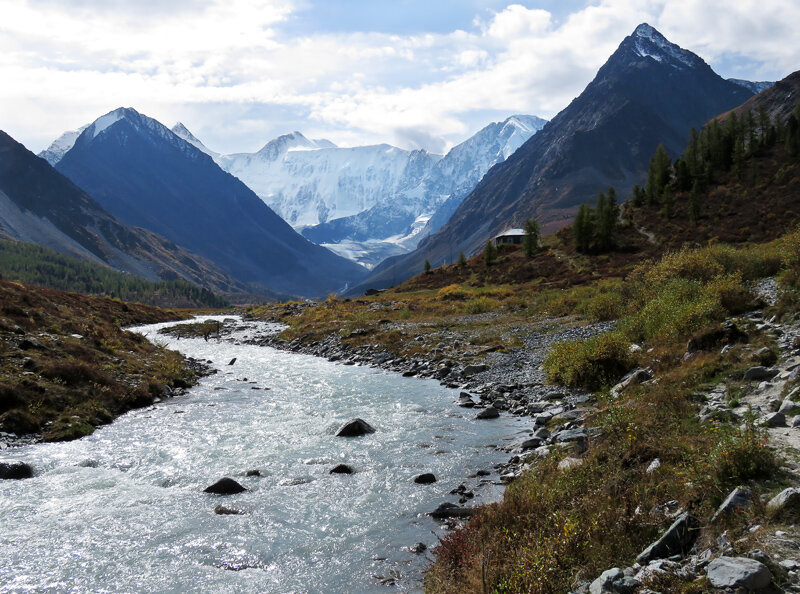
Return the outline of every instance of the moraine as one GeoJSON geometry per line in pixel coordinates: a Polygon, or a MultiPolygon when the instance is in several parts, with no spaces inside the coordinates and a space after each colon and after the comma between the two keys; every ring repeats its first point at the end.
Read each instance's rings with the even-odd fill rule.
{"type": "MultiPolygon", "coordinates": [[[[176,340],[156,333],[161,324],[136,329],[188,355],[212,362],[218,373],[205,379],[188,394],[124,416],[86,438],[74,442],[26,446],[2,453],[5,460],[23,460],[35,467],[35,479],[0,482],[0,590],[4,591],[231,592],[383,592],[382,578],[398,578],[401,591],[416,590],[427,558],[407,550],[418,541],[432,547],[442,532],[438,522],[425,515],[444,501],[457,501],[449,492],[464,482],[483,501],[499,498],[502,487],[463,477],[505,461],[503,454],[487,444],[503,444],[528,426],[527,420],[509,416],[489,421],[474,421],[475,411],[456,407],[458,392],[444,388],[435,381],[409,378],[371,368],[342,366],[317,358],[257,346],[195,339],[176,340]],[[342,423],[356,417],[366,419],[377,432],[350,440],[333,436],[342,423]],[[224,476],[232,477],[249,490],[233,496],[208,495],[202,490],[224,476]],[[414,484],[415,476],[432,472],[439,481],[429,485],[414,484]],[[339,463],[353,467],[355,475],[328,474],[339,463]],[[213,510],[219,505],[245,512],[241,515],[216,515],[213,510]],[[246,471],[256,469],[262,477],[246,476],[246,471]]],[[[266,327],[251,324],[234,337],[243,340],[266,327]]]]}

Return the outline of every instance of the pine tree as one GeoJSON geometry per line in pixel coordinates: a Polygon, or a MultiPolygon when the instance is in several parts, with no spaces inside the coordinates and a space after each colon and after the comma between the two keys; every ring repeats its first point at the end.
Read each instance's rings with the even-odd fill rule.
{"type": "Polygon", "coordinates": [[[701,205],[700,186],[699,181],[695,180],[690,193],[689,212],[690,220],[695,223],[699,220],[701,212],[700,211],[701,205]]]}
{"type": "Polygon", "coordinates": [[[463,251],[460,251],[458,258],[458,266],[464,268],[467,264],[467,259],[463,251]]]}
{"type": "Polygon", "coordinates": [[[588,253],[591,244],[593,232],[593,225],[591,208],[587,204],[582,204],[579,209],[573,224],[573,231],[575,242],[576,251],[583,253],[588,253]]]}
{"type": "Polygon", "coordinates": [[[540,234],[538,222],[534,219],[528,219],[525,224],[524,230],[525,234],[523,241],[523,248],[526,258],[532,258],[539,246],[539,238],[540,234]]]}
{"type": "Polygon", "coordinates": [[[491,265],[496,261],[497,255],[497,249],[492,240],[493,239],[488,239],[483,251],[484,263],[487,267],[491,265]]]}
{"type": "Polygon", "coordinates": [[[662,197],[662,213],[665,218],[671,218],[674,198],[670,187],[665,187],[662,197]]]}
{"type": "Polygon", "coordinates": [[[426,259],[424,263],[424,270],[425,274],[429,274],[431,271],[431,265],[428,259],[426,259]]]}
{"type": "Polygon", "coordinates": [[[597,224],[595,228],[597,249],[601,251],[606,251],[614,247],[615,241],[615,234],[618,212],[615,188],[610,187],[608,191],[607,195],[600,194],[596,211],[597,224]]]}
{"type": "Polygon", "coordinates": [[[633,186],[632,195],[632,203],[634,207],[641,207],[644,203],[646,197],[646,193],[644,189],[637,184],[633,186]]]}

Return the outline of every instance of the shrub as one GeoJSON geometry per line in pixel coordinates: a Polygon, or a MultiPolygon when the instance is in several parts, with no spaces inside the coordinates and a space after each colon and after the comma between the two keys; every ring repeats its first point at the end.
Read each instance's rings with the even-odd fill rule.
{"type": "Polygon", "coordinates": [[[623,297],[619,292],[613,291],[599,293],[581,307],[581,312],[585,314],[590,320],[595,322],[613,320],[618,319],[624,311],[624,302],[623,297]]]}
{"type": "Polygon", "coordinates": [[[544,363],[544,368],[549,381],[572,387],[581,387],[593,390],[612,384],[631,368],[633,363],[629,349],[630,344],[619,332],[608,332],[583,340],[562,342],[555,345],[544,363]]]}
{"type": "Polygon", "coordinates": [[[682,279],[702,281],[708,281],[718,276],[724,272],[724,268],[715,258],[710,249],[696,250],[683,249],[680,251],[666,254],[661,261],[652,266],[645,274],[645,279],[649,285],[656,286],[673,279],[682,279]]]}
{"type": "Polygon", "coordinates": [[[468,297],[468,293],[458,284],[451,284],[439,290],[437,294],[437,299],[442,300],[466,300],[468,297]]]}
{"type": "Polygon", "coordinates": [[[470,314],[478,314],[496,310],[500,308],[500,304],[497,300],[483,296],[470,299],[465,305],[465,313],[470,314]]]}

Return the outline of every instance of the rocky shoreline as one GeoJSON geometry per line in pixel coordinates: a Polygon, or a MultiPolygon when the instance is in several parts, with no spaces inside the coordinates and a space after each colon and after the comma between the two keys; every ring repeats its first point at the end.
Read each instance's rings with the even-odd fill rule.
{"type": "MultiPolygon", "coordinates": [[[[368,345],[350,348],[343,343],[340,334],[330,334],[321,338],[308,336],[288,341],[280,338],[274,333],[245,339],[243,343],[275,348],[284,351],[321,357],[342,365],[362,365],[393,372],[408,377],[435,379],[448,388],[461,390],[456,406],[474,410],[476,422],[497,417],[500,413],[527,417],[532,420],[528,435],[498,448],[510,454],[509,460],[493,469],[498,474],[496,482],[507,484],[520,476],[527,466],[550,453],[554,447],[567,448],[577,454],[585,450],[593,431],[584,429],[584,419],[595,409],[588,392],[548,384],[541,366],[551,346],[556,342],[583,339],[614,328],[614,324],[609,322],[579,326],[573,325],[574,320],[561,318],[539,321],[536,327],[517,327],[509,331],[525,346],[505,351],[490,349],[481,353],[483,362],[474,362],[474,353],[462,346],[468,344],[468,336],[461,332],[418,334],[412,339],[428,350],[428,355],[411,358],[396,357],[378,345],[368,345]]],[[[430,513],[433,517],[444,520],[448,528],[456,526],[459,520],[470,516],[474,509],[462,506],[474,497],[474,490],[492,480],[488,478],[491,473],[484,471],[466,477],[463,483],[451,492],[459,503],[444,502],[430,513]]],[[[234,323],[224,323],[220,329],[220,338],[225,338],[238,329],[234,323]]]]}

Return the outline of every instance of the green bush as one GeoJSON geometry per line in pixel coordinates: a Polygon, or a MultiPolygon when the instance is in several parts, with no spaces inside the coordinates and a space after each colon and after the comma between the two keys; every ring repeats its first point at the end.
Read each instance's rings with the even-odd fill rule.
{"type": "Polygon", "coordinates": [[[544,368],[549,381],[572,387],[581,387],[592,390],[596,390],[615,382],[634,365],[629,349],[630,344],[619,332],[610,332],[597,335],[585,340],[569,341],[556,344],[544,363],[544,368]]]}
{"type": "Polygon", "coordinates": [[[592,298],[581,307],[580,311],[589,318],[593,322],[605,321],[618,319],[624,312],[624,300],[622,295],[618,291],[600,292],[592,298]]]}
{"type": "Polygon", "coordinates": [[[464,310],[466,314],[478,314],[496,310],[500,308],[500,303],[496,300],[485,296],[481,296],[470,300],[466,303],[464,310]]]}

